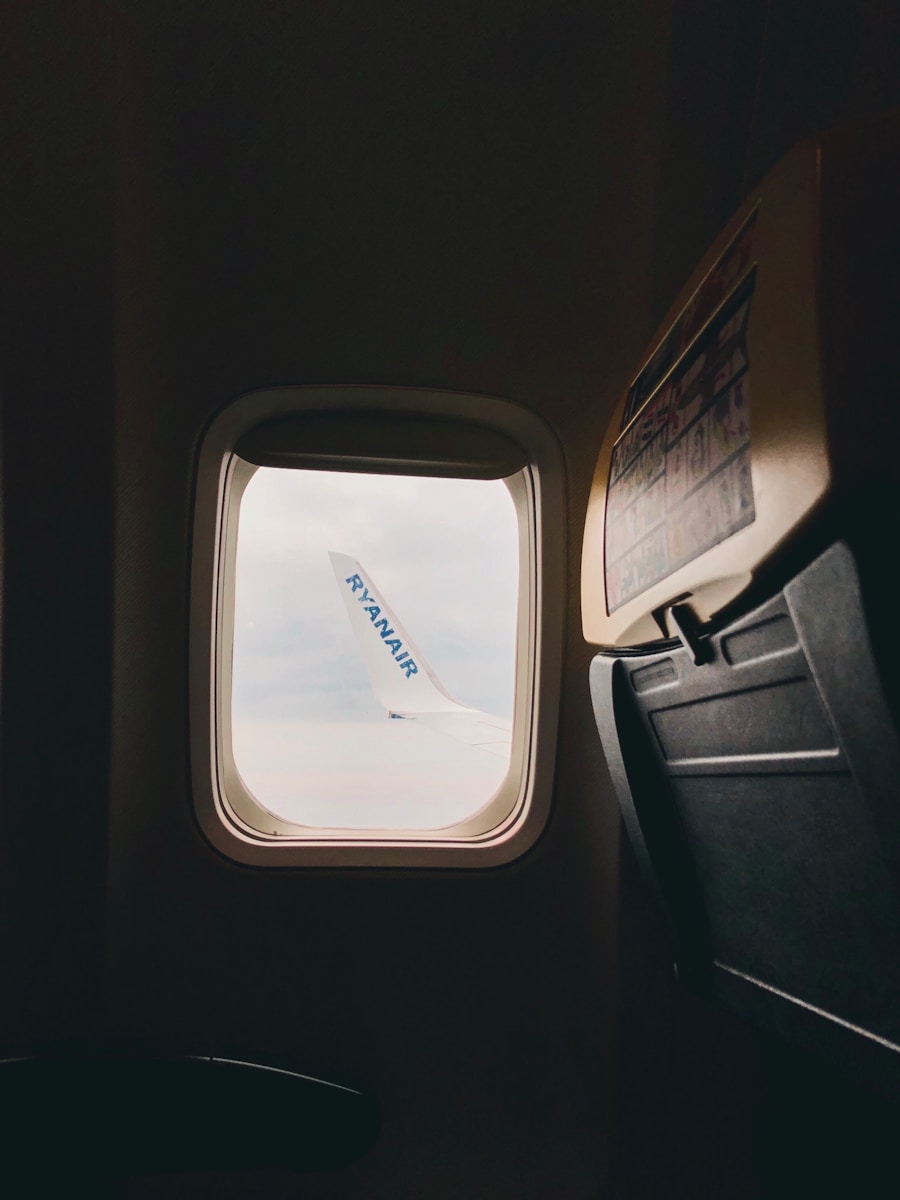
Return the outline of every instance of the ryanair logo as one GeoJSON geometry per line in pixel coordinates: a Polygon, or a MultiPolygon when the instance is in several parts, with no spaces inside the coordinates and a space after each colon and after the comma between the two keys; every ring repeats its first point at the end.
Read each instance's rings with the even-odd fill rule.
{"type": "Polygon", "coordinates": [[[395,630],[390,628],[387,619],[381,616],[381,608],[374,594],[368,590],[359,574],[355,574],[345,579],[356,599],[363,607],[374,627],[397,664],[404,670],[407,678],[419,672],[418,668],[408,651],[404,649],[401,639],[395,636],[395,630]]]}

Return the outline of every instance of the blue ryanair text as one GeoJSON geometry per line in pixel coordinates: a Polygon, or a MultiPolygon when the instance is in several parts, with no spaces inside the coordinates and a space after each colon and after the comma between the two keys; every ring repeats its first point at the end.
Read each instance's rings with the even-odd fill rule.
{"type": "Polygon", "coordinates": [[[389,627],[388,619],[381,617],[382,608],[373,592],[368,589],[359,574],[354,574],[345,580],[358,601],[369,615],[369,618],[395,661],[405,673],[407,679],[418,672],[418,667],[408,651],[404,649],[401,639],[395,636],[395,630],[389,627]]]}

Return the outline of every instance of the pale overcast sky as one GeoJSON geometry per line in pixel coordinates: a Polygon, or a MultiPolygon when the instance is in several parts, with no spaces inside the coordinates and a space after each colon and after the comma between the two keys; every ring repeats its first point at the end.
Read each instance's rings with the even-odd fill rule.
{"type": "Polygon", "coordinates": [[[327,555],[331,549],[358,558],[448,691],[463,703],[500,716],[512,717],[518,576],[517,517],[504,483],[260,468],[248,486],[241,505],[237,566],[232,706],[236,763],[251,791],[273,812],[306,823],[356,827],[439,826],[471,813],[489,798],[506,773],[503,760],[406,721],[390,721],[374,696],[327,555]]]}

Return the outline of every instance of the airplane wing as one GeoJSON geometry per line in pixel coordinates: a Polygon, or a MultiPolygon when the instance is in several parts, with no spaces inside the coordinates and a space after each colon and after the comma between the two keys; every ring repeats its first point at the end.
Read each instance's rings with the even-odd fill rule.
{"type": "Polygon", "coordinates": [[[508,758],[510,753],[511,722],[464,705],[447,692],[368,574],[354,558],[330,551],[332,567],[369,675],[374,694],[393,718],[415,719],[425,726],[491,753],[508,758]]]}

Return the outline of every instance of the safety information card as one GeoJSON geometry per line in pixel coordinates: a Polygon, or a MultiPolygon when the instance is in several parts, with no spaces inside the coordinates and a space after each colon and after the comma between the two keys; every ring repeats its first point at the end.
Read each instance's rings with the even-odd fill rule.
{"type": "MultiPolygon", "coordinates": [[[[647,403],[632,420],[615,445],[612,456],[605,523],[606,607],[610,613],[666,575],[755,520],[755,509],[750,469],[748,325],[756,272],[750,273],[647,403]]],[[[632,390],[639,387],[653,364],[653,359],[632,390]]],[[[674,326],[681,338],[683,318],[674,326]]],[[[722,260],[727,262],[735,247],[722,260]]]]}

